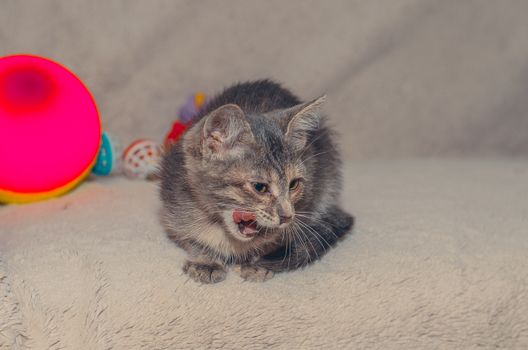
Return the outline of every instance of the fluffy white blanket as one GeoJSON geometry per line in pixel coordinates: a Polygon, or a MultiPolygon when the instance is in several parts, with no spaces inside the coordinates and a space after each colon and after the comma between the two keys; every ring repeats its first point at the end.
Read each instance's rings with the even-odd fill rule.
{"type": "Polygon", "coordinates": [[[266,283],[243,282],[232,270],[225,282],[214,285],[200,285],[188,279],[180,270],[185,254],[166,238],[157,218],[159,206],[155,184],[129,181],[121,178],[91,180],[68,196],[32,205],[0,207],[0,349],[85,349],[292,348],[314,349],[329,348],[431,349],[436,348],[528,348],[528,161],[415,161],[347,164],[344,205],[357,216],[357,225],[353,233],[321,261],[304,270],[278,275],[266,283]]]}

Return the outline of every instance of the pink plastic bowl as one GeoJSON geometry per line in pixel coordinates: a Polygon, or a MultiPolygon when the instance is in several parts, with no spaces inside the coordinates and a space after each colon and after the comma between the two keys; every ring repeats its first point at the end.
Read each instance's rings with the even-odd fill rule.
{"type": "Polygon", "coordinates": [[[26,55],[16,55],[0,58],[0,202],[27,202],[59,195],[71,189],[87,175],[97,156],[101,131],[99,117],[95,103],[90,93],[79,79],[64,67],[47,59],[26,55]]]}

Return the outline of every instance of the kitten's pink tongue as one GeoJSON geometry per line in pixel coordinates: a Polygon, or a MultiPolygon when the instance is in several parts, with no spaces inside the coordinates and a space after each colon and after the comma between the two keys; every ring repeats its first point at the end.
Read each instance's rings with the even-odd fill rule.
{"type": "Polygon", "coordinates": [[[256,219],[256,215],[251,212],[235,210],[232,215],[234,221],[239,227],[240,232],[244,235],[250,236],[256,233],[257,231],[256,219]]]}
{"type": "Polygon", "coordinates": [[[256,219],[256,215],[253,213],[245,211],[240,211],[236,210],[234,211],[233,212],[233,218],[234,222],[238,224],[239,223],[242,221],[255,221],[256,219]]]}

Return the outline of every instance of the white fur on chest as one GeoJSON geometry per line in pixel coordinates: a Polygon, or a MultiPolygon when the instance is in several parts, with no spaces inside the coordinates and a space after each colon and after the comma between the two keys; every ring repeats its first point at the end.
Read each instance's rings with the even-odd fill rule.
{"type": "Polygon", "coordinates": [[[200,243],[206,247],[210,247],[227,257],[233,255],[234,251],[229,239],[224,231],[219,225],[213,224],[207,224],[202,227],[200,231],[196,232],[193,238],[200,243]]]}

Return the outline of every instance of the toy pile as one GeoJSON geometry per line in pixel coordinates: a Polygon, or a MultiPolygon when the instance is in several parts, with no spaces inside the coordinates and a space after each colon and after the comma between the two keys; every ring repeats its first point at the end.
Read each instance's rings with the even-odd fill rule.
{"type": "Polygon", "coordinates": [[[105,176],[122,173],[128,178],[137,179],[147,179],[151,180],[156,178],[157,167],[163,151],[168,149],[175,144],[183,133],[192,122],[195,117],[206,102],[206,98],[203,93],[199,92],[187,98],[186,102],[178,111],[178,118],[173,124],[171,130],[167,133],[162,146],[151,140],[145,139],[140,139],[133,142],[123,150],[121,143],[109,133],[103,131],[102,136],[101,144],[96,162],[92,169],[92,173],[99,176],[105,176]]]}
{"type": "Polygon", "coordinates": [[[0,204],[28,203],[55,197],[66,193],[80,184],[90,173],[101,176],[121,173],[130,178],[141,179],[155,179],[157,168],[162,152],[167,150],[178,140],[206,102],[205,94],[201,93],[192,94],[178,111],[178,118],[167,135],[162,146],[153,141],[144,139],[136,140],[123,150],[117,139],[107,132],[102,132],[98,110],[91,93],[77,76],[61,64],[46,58],[32,55],[12,55],[0,57],[0,204]]]}

